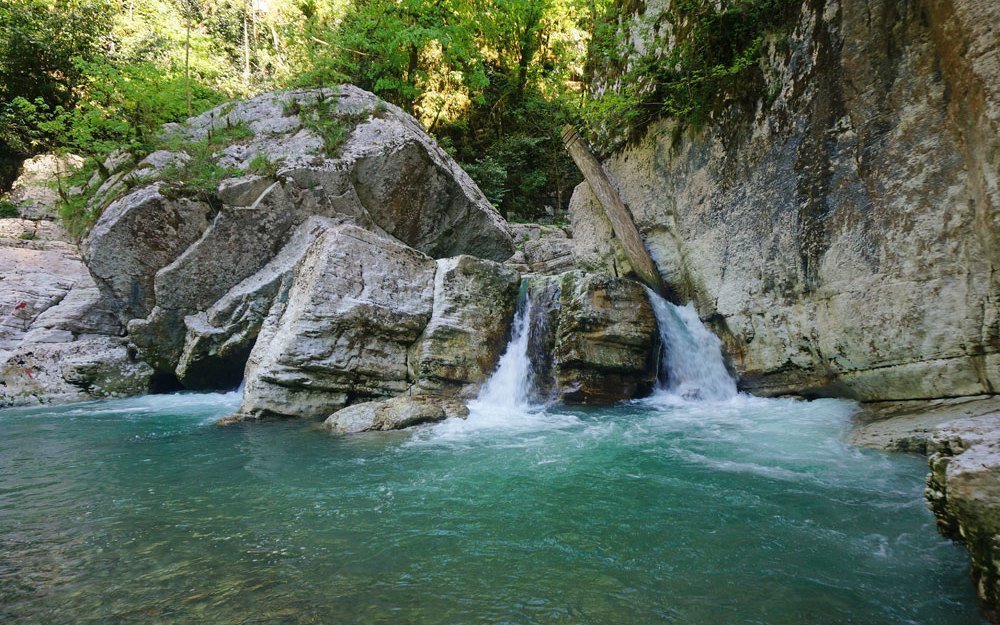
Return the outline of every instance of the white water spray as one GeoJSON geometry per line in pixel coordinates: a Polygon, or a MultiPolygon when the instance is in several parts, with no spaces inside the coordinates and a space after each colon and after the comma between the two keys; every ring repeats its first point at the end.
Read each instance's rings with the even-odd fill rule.
{"type": "Polygon", "coordinates": [[[661,369],[666,379],[660,382],[660,390],[687,400],[721,401],[737,396],[736,384],[726,367],[723,359],[721,341],[703,325],[692,304],[681,307],[673,304],[647,289],[648,296],[657,320],[663,349],[662,365],[661,369]]]}
{"type": "Polygon", "coordinates": [[[497,409],[522,410],[529,406],[531,394],[531,363],[528,352],[530,330],[531,308],[530,298],[524,298],[514,318],[511,339],[498,364],[498,368],[482,389],[475,403],[480,407],[493,410],[497,409]]]}

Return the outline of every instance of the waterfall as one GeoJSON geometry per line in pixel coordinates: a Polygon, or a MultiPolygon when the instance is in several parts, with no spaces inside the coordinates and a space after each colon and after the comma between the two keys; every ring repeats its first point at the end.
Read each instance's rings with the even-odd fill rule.
{"type": "Polygon", "coordinates": [[[518,301],[518,307],[513,322],[511,338],[499,362],[497,369],[481,390],[476,402],[478,405],[492,409],[502,408],[523,409],[529,405],[532,392],[531,384],[532,368],[529,352],[529,341],[532,305],[530,298],[522,294],[518,301]]]}
{"type": "Polygon", "coordinates": [[[660,333],[663,352],[660,370],[659,386],[661,391],[689,400],[725,400],[737,395],[736,384],[726,367],[723,359],[721,341],[703,325],[692,304],[681,307],[673,304],[647,289],[648,296],[656,317],[660,333]]]}

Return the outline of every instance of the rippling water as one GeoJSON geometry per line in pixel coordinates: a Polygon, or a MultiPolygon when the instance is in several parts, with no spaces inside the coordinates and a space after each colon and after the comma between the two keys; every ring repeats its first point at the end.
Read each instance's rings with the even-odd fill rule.
{"type": "Polygon", "coordinates": [[[921,497],[924,459],[852,449],[841,442],[851,406],[841,402],[738,399],[713,404],[692,404],[661,397],[604,410],[555,409],[511,415],[485,413],[412,432],[334,438],[312,424],[285,422],[219,428],[212,424],[239,404],[235,395],[176,395],[0,413],[0,621],[18,623],[506,623],[863,624],[980,624],[962,548],[938,536],[921,497]]]}

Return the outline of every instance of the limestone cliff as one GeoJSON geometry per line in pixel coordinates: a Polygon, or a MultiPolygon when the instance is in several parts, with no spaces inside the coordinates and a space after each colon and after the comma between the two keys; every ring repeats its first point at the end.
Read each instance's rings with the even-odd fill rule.
{"type": "MultiPolygon", "coordinates": [[[[817,0],[804,3],[785,46],[772,43],[761,71],[767,86],[749,106],[745,95],[719,94],[724,103],[705,127],[696,131],[665,120],[651,126],[640,141],[616,153],[604,164],[632,212],[661,273],[723,337],[743,388],[757,394],[837,395],[867,400],[903,400],[993,393],[1000,385],[1000,319],[998,315],[1000,208],[1000,34],[1000,4],[986,0],[817,0]]],[[[624,269],[612,252],[609,229],[585,183],[576,188],[571,209],[576,257],[586,267],[611,271],[624,269]]],[[[633,27],[666,34],[655,27],[671,9],[668,2],[649,1],[633,27]]]]}

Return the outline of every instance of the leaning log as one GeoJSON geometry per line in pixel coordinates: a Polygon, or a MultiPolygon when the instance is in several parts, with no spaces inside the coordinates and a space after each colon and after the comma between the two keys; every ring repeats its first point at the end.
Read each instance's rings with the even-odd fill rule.
{"type": "Polygon", "coordinates": [[[571,156],[603,208],[612,226],[615,235],[620,242],[627,258],[639,280],[659,294],[672,299],[642,239],[629,209],[623,202],[612,184],[603,167],[574,128],[568,125],[563,128],[562,135],[565,147],[571,156]]]}

